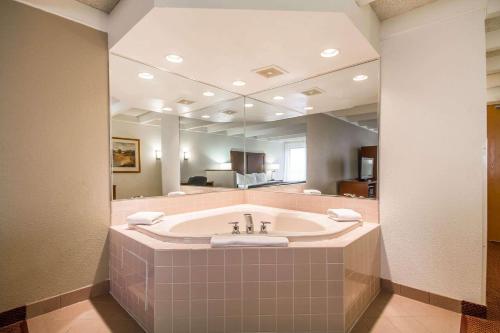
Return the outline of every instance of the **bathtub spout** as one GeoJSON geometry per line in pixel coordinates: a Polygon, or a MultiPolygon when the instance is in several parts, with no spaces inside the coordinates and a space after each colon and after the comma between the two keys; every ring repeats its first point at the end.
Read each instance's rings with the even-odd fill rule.
{"type": "Polygon", "coordinates": [[[251,214],[244,214],[246,225],[246,232],[247,234],[251,234],[254,233],[254,229],[253,218],[251,214]]]}

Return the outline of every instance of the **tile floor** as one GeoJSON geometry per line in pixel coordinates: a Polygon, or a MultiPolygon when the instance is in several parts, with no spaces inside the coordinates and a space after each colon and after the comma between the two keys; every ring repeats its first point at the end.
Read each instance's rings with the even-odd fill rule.
{"type": "MultiPolygon", "coordinates": [[[[456,313],[415,301],[396,295],[381,293],[360,320],[352,332],[357,333],[379,332],[391,333],[458,333],[460,326],[460,315],[456,313]]],[[[108,295],[77,303],[72,305],[28,320],[29,333],[103,333],[107,332],[124,333],[139,333],[143,331],[119,305],[108,295]]]]}

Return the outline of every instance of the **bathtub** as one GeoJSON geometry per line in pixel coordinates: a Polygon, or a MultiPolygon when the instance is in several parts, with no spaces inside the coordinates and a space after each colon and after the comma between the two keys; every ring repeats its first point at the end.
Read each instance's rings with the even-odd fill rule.
{"type": "Polygon", "coordinates": [[[252,214],[254,223],[254,235],[260,235],[261,221],[270,222],[267,226],[268,236],[286,236],[290,242],[303,241],[314,241],[335,238],[360,226],[361,222],[337,222],[331,219],[325,214],[321,214],[275,208],[264,206],[242,204],[219,208],[167,216],[163,217],[160,222],[150,226],[142,225],[133,227],[138,231],[156,239],[168,242],[181,243],[204,244],[210,243],[210,238],[215,235],[230,235],[232,231],[232,226],[229,222],[239,222],[241,235],[245,235],[245,223],[244,214],[252,214]]]}

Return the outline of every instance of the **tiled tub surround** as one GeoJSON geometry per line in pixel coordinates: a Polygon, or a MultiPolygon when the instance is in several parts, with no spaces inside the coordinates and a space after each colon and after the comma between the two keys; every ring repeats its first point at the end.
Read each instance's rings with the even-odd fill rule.
{"type": "Polygon", "coordinates": [[[310,242],[292,242],[288,248],[247,248],[211,249],[207,244],[173,244],[154,239],[122,225],[112,227],[110,252],[111,293],[124,308],[150,333],[213,332],[348,332],[355,322],[379,291],[379,224],[365,223],[356,229],[335,239],[310,242]]]}

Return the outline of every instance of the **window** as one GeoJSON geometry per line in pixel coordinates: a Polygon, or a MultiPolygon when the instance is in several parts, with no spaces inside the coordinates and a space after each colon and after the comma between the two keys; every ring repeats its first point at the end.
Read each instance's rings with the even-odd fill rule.
{"type": "Polygon", "coordinates": [[[285,181],[306,181],[306,151],[305,142],[294,142],[290,143],[285,143],[285,181]]]}

